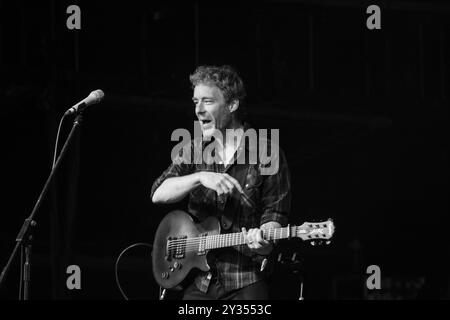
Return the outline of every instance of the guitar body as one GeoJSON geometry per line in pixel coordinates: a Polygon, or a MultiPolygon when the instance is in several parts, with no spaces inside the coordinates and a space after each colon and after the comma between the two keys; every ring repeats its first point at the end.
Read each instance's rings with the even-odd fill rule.
{"type": "MultiPolygon", "coordinates": [[[[161,222],[156,232],[153,244],[152,256],[153,272],[154,278],[161,287],[167,289],[176,288],[188,275],[192,269],[197,268],[203,271],[208,271],[210,268],[206,260],[207,251],[189,250],[178,251],[178,249],[173,249],[173,243],[179,244],[182,249],[186,238],[196,238],[205,235],[216,235],[220,233],[220,225],[218,221],[215,217],[209,217],[199,224],[195,224],[191,216],[182,210],[175,210],[166,215],[161,222]]],[[[187,244],[188,250],[193,244],[187,244]]]]}

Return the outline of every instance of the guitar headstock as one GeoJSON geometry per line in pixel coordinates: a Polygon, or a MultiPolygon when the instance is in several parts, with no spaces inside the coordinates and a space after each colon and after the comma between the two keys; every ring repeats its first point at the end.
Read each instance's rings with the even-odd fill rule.
{"type": "Polygon", "coordinates": [[[329,244],[335,230],[335,226],[331,218],[326,221],[316,222],[305,222],[297,228],[296,232],[296,236],[301,238],[301,239],[306,241],[310,241],[312,245],[323,244],[329,244]]]}

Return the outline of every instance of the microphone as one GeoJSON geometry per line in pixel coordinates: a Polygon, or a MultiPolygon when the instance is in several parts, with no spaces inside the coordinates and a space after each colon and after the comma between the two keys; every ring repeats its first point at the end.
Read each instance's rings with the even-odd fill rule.
{"type": "Polygon", "coordinates": [[[93,104],[99,103],[104,97],[104,93],[102,90],[98,89],[99,90],[92,91],[89,95],[89,96],[84,99],[76,104],[66,111],[64,115],[68,115],[79,112],[83,111],[85,108],[93,104]]]}

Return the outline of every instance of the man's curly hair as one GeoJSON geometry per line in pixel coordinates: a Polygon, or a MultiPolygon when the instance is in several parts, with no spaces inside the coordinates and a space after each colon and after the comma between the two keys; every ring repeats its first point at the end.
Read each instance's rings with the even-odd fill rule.
{"type": "Polygon", "coordinates": [[[235,100],[239,100],[239,107],[236,114],[239,120],[243,120],[246,115],[246,110],[244,106],[244,99],[246,96],[246,92],[244,84],[241,78],[235,69],[227,64],[223,66],[198,66],[194,73],[190,75],[190,80],[193,88],[199,84],[209,85],[213,85],[219,88],[224,96],[225,101],[227,104],[235,100]]]}

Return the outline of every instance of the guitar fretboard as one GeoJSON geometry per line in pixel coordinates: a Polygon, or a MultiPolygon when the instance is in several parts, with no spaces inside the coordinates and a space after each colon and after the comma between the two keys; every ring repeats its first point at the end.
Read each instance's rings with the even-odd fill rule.
{"type": "MultiPolygon", "coordinates": [[[[195,252],[202,254],[208,250],[235,246],[247,244],[247,240],[243,233],[237,233],[210,235],[206,234],[191,238],[183,237],[173,239],[169,239],[167,247],[169,255],[173,255],[176,257],[180,257],[184,256],[185,252],[195,252]]],[[[262,230],[263,234],[263,238],[269,241],[297,237],[302,238],[302,240],[312,240],[329,239],[332,235],[334,231],[334,226],[331,220],[326,222],[314,223],[305,223],[300,226],[293,226],[289,225],[285,227],[262,230]]]]}
{"type": "MultiPolygon", "coordinates": [[[[228,234],[224,234],[205,236],[199,238],[199,251],[221,248],[246,244],[247,242],[243,234],[244,233],[232,233],[228,234]]],[[[298,233],[307,232],[303,230],[296,226],[287,226],[287,227],[267,229],[263,231],[263,238],[267,240],[273,240],[284,239],[292,237],[298,237],[298,233]]]]}

